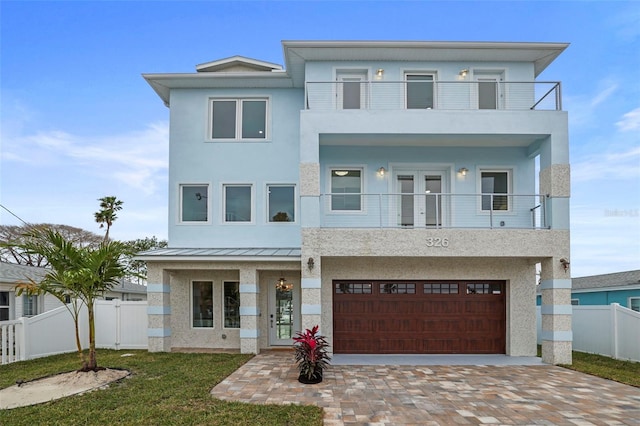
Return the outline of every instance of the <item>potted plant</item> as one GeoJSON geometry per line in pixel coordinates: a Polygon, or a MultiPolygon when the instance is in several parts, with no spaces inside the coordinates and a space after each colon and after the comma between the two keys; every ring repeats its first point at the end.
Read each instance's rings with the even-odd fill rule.
{"type": "Polygon", "coordinates": [[[295,360],[298,365],[299,373],[299,382],[307,384],[313,384],[321,382],[323,377],[323,369],[329,365],[330,357],[327,352],[328,344],[324,336],[318,334],[319,325],[315,325],[312,329],[307,329],[303,332],[299,331],[293,339],[294,340],[295,360]]]}

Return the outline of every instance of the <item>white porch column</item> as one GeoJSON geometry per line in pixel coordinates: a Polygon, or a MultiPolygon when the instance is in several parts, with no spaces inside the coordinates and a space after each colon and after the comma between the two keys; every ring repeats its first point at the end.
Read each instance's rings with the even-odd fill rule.
{"type": "Polygon", "coordinates": [[[147,308],[148,322],[148,352],[171,352],[171,314],[170,291],[170,275],[161,266],[148,262],[147,308]]]}
{"type": "Polygon", "coordinates": [[[259,324],[258,319],[260,314],[258,301],[259,291],[257,270],[253,267],[249,267],[245,266],[240,269],[239,273],[240,285],[240,349],[241,353],[258,354],[260,350],[259,345],[259,324]]]}

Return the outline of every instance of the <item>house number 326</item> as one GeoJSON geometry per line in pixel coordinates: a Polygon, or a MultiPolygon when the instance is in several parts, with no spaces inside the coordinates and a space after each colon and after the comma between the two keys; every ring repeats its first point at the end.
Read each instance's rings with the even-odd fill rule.
{"type": "Polygon", "coordinates": [[[447,238],[427,238],[426,241],[426,246],[429,247],[448,247],[449,245],[449,239],[447,238]]]}

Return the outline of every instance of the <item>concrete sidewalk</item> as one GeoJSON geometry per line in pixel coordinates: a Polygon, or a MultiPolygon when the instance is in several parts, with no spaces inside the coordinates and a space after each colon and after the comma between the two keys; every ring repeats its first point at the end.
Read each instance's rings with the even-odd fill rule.
{"type": "Polygon", "coordinates": [[[640,425],[640,389],[550,365],[482,365],[470,366],[332,365],[325,373],[323,382],[316,385],[303,385],[298,382],[292,352],[266,352],[256,356],[213,389],[210,394],[219,399],[262,404],[312,404],[324,408],[326,425],[467,425],[490,424],[517,425],[640,425]]]}

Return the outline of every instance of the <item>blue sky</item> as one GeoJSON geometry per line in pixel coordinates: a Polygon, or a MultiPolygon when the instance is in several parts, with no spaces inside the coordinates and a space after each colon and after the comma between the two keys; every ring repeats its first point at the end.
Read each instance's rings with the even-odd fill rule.
{"type": "MultiPolygon", "coordinates": [[[[640,1],[589,2],[517,1],[507,2],[417,1],[279,2],[166,1],[66,2],[0,1],[0,168],[0,203],[26,221],[68,224],[100,233],[93,216],[101,196],[115,195],[125,202],[111,233],[117,240],[167,235],[167,196],[168,110],[142,78],[140,73],[195,72],[195,65],[237,54],[283,64],[281,40],[407,40],[571,42],[571,46],[540,76],[541,80],[562,81],[563,107],[569,111],[572,176],[572,275],[581,276],[640,268],[640,1]]],[[[20,224],[13,216],[0,208],[1,224],[20,224]]]]}

